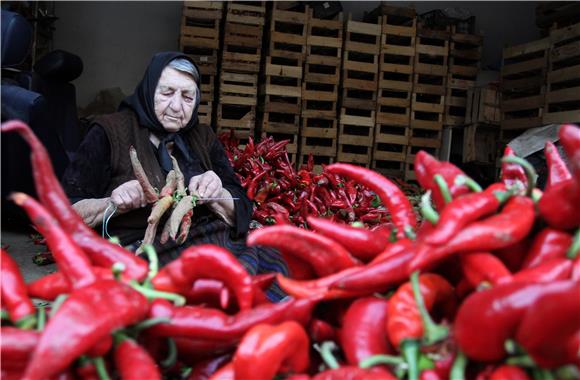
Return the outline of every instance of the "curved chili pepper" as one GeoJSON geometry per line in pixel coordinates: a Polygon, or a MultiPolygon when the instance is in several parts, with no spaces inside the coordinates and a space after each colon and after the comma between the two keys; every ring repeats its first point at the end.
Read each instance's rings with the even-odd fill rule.
{"type": "Polygon", "coordinates": [[[573,356],[569,356],[567,350],[568,341],[580,330],[580,285],[575,282],[576,286],[564,288],[561,292],[547,293],[539,297],[535,301],[527,310],[519,326],[515,335],[516,340],[534,360],[536,364],[543,368],[554,368],[568,364],[573,364],[579,361],[577,353],[573,356]]]}
{"type": "Polygon", "coordinates": [[[446,201],[441,189],[436,182],[436,175],[440,175],[449,190],[449,194],[453,199],[469,192],[470,190],[465,184],[458,181],[459,178],[467,178],[467,176],[461,169],[449,162],[441,162],[427,152],[421,150],[415,155],[414,167],[418,183],[425,189],[432,191],[433,201],[440,213],[446,206],[446,201]]]}
{"type": "Polygon", "coordinates": [[[358,228],[343,224],[334,223],[327,219],[310,216],[307,219],[308,225],[315,231],[336,241],[348,250],[352,255],[361,260],[365,261],[369,261],[382,252],[389,242],[383,233],[367,230],[363,228],[358,228]]]}
{"type": "Polygon", "coordinates": [[[454,336],[460,350],[471,359],[481,361],[498,361],[505,357],[506,353],[504,344],[507,339],[513,337],[523,317],[531,305],[542,296],[548,294],[557,294],[567,292],[571,288],[579,285],[572,281],[557,281],[559,282],[539,283],[515,282],[504,284],[488,289],[473,293],[465,299],[459,309],[454,322],[454,336]]]}
{"type": "Polygon", "coordinates": [[[133,340],[125,336],[118,335],[117,344],[114,353],[114,359],[116,367],[122,380],[138,380],[145,379],[152,380],[161,379],[162,377],[158,366],[146,350],[133,340]]]}
{"type": "Polygon", "coordinates": [[[464,227],[470,223],[479,219],[484,216],[491,214],[497,211],[503,202],[509,198],[510,193],[505,192],[505,186],[502,184],[494,184],[482,192],[467,194],[455,199],[447,205],[440,214],[439,220],[433,230],[426,236],[425,241],[431,244],[438,245],[442,244],[446,242],[460,231],[464,227]]]}
{"type": "Polygon", "coordinates": [[[565,181],[570,180],[572,176],[571,175],[565,163],[560,156],[556,147],[551,141],[546,141],[544,152],[546,158],[548,170],[548,176],[546,184],[546,190],[550,188],[558,183],[565,181]]]}
{"type": "Polygon", "coordinates": [[[510,365],[501,365],[491,373],[488,380],[532,380],[523,369],[519,367],[510,365]]]}
{"type": "Polygon", "coordinates": [[[353,302],[345,314],[340,334],[340,341],[348,364],[358,366],[361,361],[372,356],[382,354],[392,354],[394,351],[389,342],[385,328],[388,318],[388,301],[377,297],[360,298],[353,302]]]}
{"type": "Polygon", "coordinates": [[[580,226],[580,198],[578,194],[580,187],[573,178],[554,185],[544,192],[538,203],[538,209],[542,218],[552,227],[565,230],[574,228],[580,226]]]}
{"type": "Polygon", "coordinates": [[[2,306],[6,307],[10,318],[14,323],[23,328],[30,328],[35,322],[35,308],[28,294],[24,279],[18,265],[4,249],[0,249],[0,287],[2,306]]]}
{"type": "Polygon", "coordinates": [[[345,269],[339,272],[312,280],[305,280],[301,281],[288,278],[280,274],[277,275],[277,279],[280,286],[288,295],[298,299],[303,299],[314,298],[320,300],[330,300],[335,299],[356,297],[364,294],[368,294],[366,290],[360,291],[353,291],[337,289],[330,289],[329,286],[337,281],[341,278],[357,271],[360,267],[354,267],[345,269]]]}
{"type": "Polygon", "coordinates": [[[257,188],[259,184],[263,177],[264,177],[269,173],[266,171],[262,171],[262,172],[258,174],[254,177],[253,178],[250,183],[247,190],[247,195],[250,200],[254,200],[256,193],[257,188]]]}
{"type": "Polygon", "coordinates": [[[312,342],[320,343],[329,340],[335,340],[337,335],[336,328],[329,323],[321,319],[313,318],[310,322],[308,326],[308,334],[312,342]]]}
{"type": "Polygon", "coordinates": [[[547,282],[570,279],[573,268],[573,261],[566,258],[554,258],[534,267],[519,271],[512,276],[512,281],[531,282],[547,282]]]}
{"type": "Polygon", "coordinates": [[[367,291],[367,294],[378,291],[384,291],[391,286],[400,284],[408,279],[408,273],[406,269],[416,254],[416,247],[412,247],[408,244],[399,244],[395,243],[391,247],[389,256],[375,263],[371,263],[350,274],[339,279],[329,286],[332,288],[351,291],[367,291]]]}
{"type": "Polygon", "coordinates": [[[417,223],[415,215],[409,200],[401,190],[392,182],[385,177],[374,171],[361,167],[349,164],[335,163],[326,167],[326,170],[330,173],[344,176],[356,181],[360,184],[367,187],[376,193],[390,213],[393,224],[398,228],[397,237],[404,238],[410,229],[415,229],[417,223]]]}
{"type": "Polygon", "coordinates": [[[147,313],[148,303],[144,296],[130,287],[117,281],[102,280],[73,291],[48,323],[33,354],[25,373],[25,379],[44,379],[60,372],[67,368],[72,362],[96,344],[105,336],[117,329],[134,323],[143,319],[147,313]]]}
{"type": "Polygon", "coordinates": [[[19,121],[10,121],[2,124],[1,129],[2,133],[7,132],[17,132],[23,137],[30,147],[34,181],[38,196],[42,203],[58,221],[61,226],[90,258],[93,264],[109,268],[114,264],[118,262],[123,264],[125,268],[124,274],[140,281],[147,277],[148,267],[146,261],[117,245],[111,243],[97,235],[95,231],[86,225],[72,207],[54,172],[51,161],[46,149],[27,125],[19,121]]]}
{"type": "Polygon", "coordinates": [[[508,246],[498,249],[492,251],[492,255],[493,254],[502,261],[505,266],[513,273],[515,273],[521,270],[523,261],[524,261],[527,254],[528,254],[531,243],[529,236],[508,246]]]}
{"type": "Polygon", "coordinates": [[[268,379],[272,378],[279,372],[300,372],[306,370],[309,365],[309,339],[303,327],[294,321],[288,321],[276,326],[262,324],[256,325],[247,332],[240,343],[232,361],[236,378],[242,379],[247,378],[268,379]]]}
{"type": "Polygon", "coordinates": [[[534,220],[534,204],[530,198],[519,196],[510,199],[506,205],[500,213],[470,224],[453,237],[446,245],[431,249],[427,248],[420,250],[410,264],[411,271],[431,266],[435,263],[455,253],[474,251],[488,251],[505,247],[522,240],[531,230],[534,220]]]}
{"type": "MultiPolygon", "coordinates": [[[[528,180],[524,170],[521,166],[516,164],[503,162],[501,168],[501,182],[505,184],[507,187],[520,186],[527,187],[528,183],[528,180]],[[518,186],[518,182],[522,184],[518,186]]],[[[516,156],[515,152],[508,144],[504,150],[503,157],[516,156]]]]}
{"type": "Polygon", "coordinates": [[[97,280],[92,268],[91,263],[86,255],[61,227],[44,206],[34,200],[34,199],[23,193],[14,193],[10,195],[10,199],[25,210],[30,219],[40,233],[45,237],[47,245],[52,253],[59,269],[67,278],[73,288],[79,288],[90,284],[97,280]]]}
{"type": "Polygon", "coordinates": [[[149,318],[166,317],[170,318],[170,322],[156,325],[149,329],[150,333],[155,336],[178,336],[229,342],[234,342],[241,338],[250,328],[259,323],[277,324],[287,320],[294,320],[305,325],[309,320],[316,301],[310,300],[294,300],[273,304],[263,304],[249,310],[243,311],[231,316],[219,310],[193,306],[177,307],[166,301],[159,299],[152,303],[149,313],[149,318]]]}
{"type": "Polygon", "coordinates": [[[231,361],[232,354],[228,354],[220,355],[216,357],[199,362],[194,365],[190,374],[187,380],[207,380],[217,371],[222,367],[231,361]]]}
{"type": "Polygon", "coordinates": [[[27,365],[34,350],[37,345],[40,338],[40,332],[32,330],[23,330],[19,328],[8,326],[2,326],[0,329],[0,354],[2,358],[1,366],[3,370],[23,371],[27,365]]]}
{"type": "Polygon", "coordinates": [[[350,267],[360,265],[359,261],[352,257],[348,251],[335,241],[314,232],[287,225],[276,225],[252,231],[247,238],[247,243],[249,246],[262,245],[273,247],[289,255],[293,255],[309,263],[320,277],[331,274],[350,267]]]}
{"type": "Polygon", "coordinates": [[[494,285],[504,282],[510,281],[512,279],[512,275],[510,272],[498,258],[487,252],[475,252],[461,255],[461,263],[463,274],[471,286],[477,287],[483,283],[487,283],[494,285]]]}
{"type": "Polygon", "coordinates": [[[241,310],[246,310],[252,308],[253,296],[253,289],[251,276],[240,263],[227,249],[214,245],[205,245],[193,246],[185,250],[181,256],[184,262],[183,273],[190,285],[195,279],[204,278],[211,278],[221,280],[225,284],[236,294],[237,300],[241,310]]]}
{"type": "Polygon", "coordinates": [[[546,227],[536,235],[522,265],[523,269],[533,267],[553,258],[565,257],[566,253],[572,242],[572,236],[566,232],[548,227],[546,227]]]}
{"type": "Polygon", "coordinates": [[[580,127],[573,124],[565,124],[559,128],[559,135],[560,141],[565,151],[576,183],[580,186],[580,127]]]}
{"type": "Polygon", "coordinates": [[[326,370],[315,375],[311,380],[342,380],[346,379],[351,380],[396,380],[397,378],[387,370],[384,368],[376,367],[365,369],[354,366],[344,366],[339,368],[326,370]]]}

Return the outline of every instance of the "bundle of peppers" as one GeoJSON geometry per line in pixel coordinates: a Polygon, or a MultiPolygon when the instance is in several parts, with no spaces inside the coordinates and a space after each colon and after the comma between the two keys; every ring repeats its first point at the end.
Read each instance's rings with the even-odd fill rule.
{"type": "MultiPolygon", "coordinates": [[[[40,202],[24,194],[12,194],[10,198],[24,209],[52,252],[60,271],[26,284],[9,254],[2,250],[2,322],[0,344],[2,378],[133,379],[185,378],[190,379],[453,379],[571,379],[580,377],[580,128],[571,124],[560,127],[560,140],[568,157],[571,171],[549,143],[546,148],[550,178],[543,193],[535,187],[533,167],[510,151],[504,158],[500,180],[483,190],[457,167],[421,152],[416,156],[415,168],[423,193],[419,217],[398,184],[366,168],[339,163],[328,165],[323,172],[329,177],[381,199],[381,215],[389,217],[376,223],[351,226],[344,218],[305,212],[301,223],[291,223],[273,213],[274,224],[251,232],[247,244],[277,247],[292,264],[289,278],[278,274],[275,279],[290,296],[281,303],[271,303],[265,294],[275,275],[250,276],[228,250],[212,245],[193,246],[164,268],[158,269],[155,253],[149,245],[144,247],[148,262],[64,219],[74,214],[55,177],[45,150],[25,124],[17,122],[2,124],[2,132],[20,132],[31,145],[33,168],[40,202]],[[32,297],[48,301],[47,306],[35,307],[32,297]]],[[[269,142],[266,154],[278,151],[269,142]]]]}

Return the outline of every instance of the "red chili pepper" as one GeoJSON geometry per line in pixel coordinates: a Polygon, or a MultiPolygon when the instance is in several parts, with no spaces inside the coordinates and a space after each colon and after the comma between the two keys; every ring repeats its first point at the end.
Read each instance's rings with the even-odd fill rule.
{"type": "Polygon", "coordinates": [[[535,267],[522,270],[514,274],[511,281],[530,282],[547,282],[570,279],[573,268],[573,261],[566,258],[554,258],[535,267]]]}
{"type": "MultiPolygon", "coordinates": [[[[518,186],[527,187],[528,183],[527,177],[523,168],[519,165],[511,163],[502,163],[501,170],[501,181],[508,187],[518,186]],[[520,184],[519,186],[518,181],[520,184]]],[[[516,156],[515,152],[508,144],[504,151],[503,157],[516,156]]]]}
{"type": "MultiPolygon", "coordinates": [[[[21,372],[26,367],[33,352],[38,343],[40,336],[40,332],[32,330],[23,330],[19,328],[8,326],[2,326],[0,329],[0,352],[2,360],[2,371],[8,370],[21,372]]],[[[3,257],[1,261],[5,261],[3,257]]]]}
{"type": "Polygon", "coordinates": [[[388,257],[382,258],[378,262],[377,260],[382,254],[373,262],[347,276],[343,276],[329,287],[333,288],[352,291],[366,291],[369,293],[379,291],[384,291],[391,286],[400,284],[408,279],[408,273],[406,269],[416,254],[416,249],[405,243],[397,246],[395,242],[390,250],[388,257]]]}
{"type": "Polygon", "coordinates": [[[247,243],[249,246],[262,245],[273,247],[289,255],[294,255],[310,264],[319,276],[323,276],[331,274],[350,267],[356,266],[360,264],[356,259],[352,257],[348,251],[335,241],[314,232],[287,225],[278,225],[252,231],[247,238],[247,243]]]}
{"type": "Polygon", "coordinates": [[[461,255],[461,263],[463,274],[471,286],[477,287],[483,283],[487,283],[494,285],[504,282],[508,282],[512,279],[512,275],[510,272],[498,258],[487,252],[475,252],[461,255]]]}
{"type": "Polygon", "coordinates": [[[566,124],[561,126],[559,133],[560,141],[565,151],[576,183],[580,186],[580,127],[573,124],[566,124]]]}
{"type": "Polygon", "coordinates": [[[441,260],[455,253],[474,251],[489,251],[502,248],[518,242],[528,235],[533,225],[534,219],[534,204],[530,198],[518,196],[511,199],[500,213],[477,222],[472,223],[459,232],[445,245],[434,248],[426,247],[418,252],[418,253],[409,266],[411,271],[428,267],[441,260]]]}
{"type": "Polygon", "coordinates": [[[573,178],[554,185],[544,192],[538,203],[538,209],[542,218],[551,226],[558,229],[568,230],[580,226],[580,198],[578,194],[580,188],[573,178]]]}
{"type": "Polygon", "coordinates": [[[578,287],[577,283],[570,281],[560,281],[548,283],[539,283],[515,282],[499,285],[493,288],[473,293],[465,299],[459,309],[454,322],[454,336],[460,350],[471,359],[479,361],[498,361],[504,358],[506,354],[504,343],[508,339],[514,336],[521,321],[530,306],[543,295],[564,293],[573,287],[578,287]]]}
{"type": "Polygon", "coordinates": [[[537,365],[543,368],[554,368],[569,364],[573,364],[579,361],[578,355],[568,356],[567,345],[572,336],[580,330],[580,287],[578,283],[572,283],[576,285],[567,287],[560,292],[549,293],[539,296],[527,310],[517,329],[516,340],[534,360],[537,365]]]}
{"type": "Polygon", "coordinates": [[[170,322],[156,325],[149,329],[150,333],[156,336],[178,336],[229,342],[236,341],[242,337],[250,328],[259,323],[277,324],[287,320],[294,320],[302,324],[306,324],[310,318],[312,310],[316,302],[312,300],[294,300],[273,304],[263,304],[252,309],[240,312],[234,315],[229,315],[219,310],[193,306],[177,307],[164,300],[159,299],[152,303],[149,313],[149,318],[166,317],[170,318],[170,322]]]}
{"type": "Polygon", "coordinates": [[[322,342],[330,340],[335,341],[337,334],[336,328],[329,323],[321,319],[313,318],[310,323],[308,327],[308,334],[312,342],[322,343],[322,342]]]}
{"type": "Polygon", "coordinates": [[[256,193],[256,191],[260,182],[268,173],[267,171],[262,171],[262,172],[256,175],[251,181],[248,187],[247,191],[247,195],[250,200],[254,200],[256,193]]]}
{"type": "Polygon", "coordinates": [[[301,372],[307,369],[309,365],[309,339],[303,327],[294,321],[288,321],[276,326],[262,324],[256,325],[247,332],[240,343],[232,361],[236,378],[245,379],[255,378],[260,379],[270,379],[280,372],[301,372]]]}
{"type": "Polygon", "coordinates": [[[161,379],[162,377],[158,366],[148,352],[136,342],[134,340],[127,337],[120,337],[118,340],[117,346],[114,353],[114,358],[116,367],[122,380],[140,380],[145,379],[152,380],[161,379]]]}
{"type": "Polygon", "coordinates": [[[342,175],[351,179],[362,185],[366,186],[377,194],[390,213],[393,223],[398,228],[397,237],[404,238],[406,234],[416,227],[416,218],[409,200],[401,190],[392,182],[375,171],[349,164],[336,163],[326,167],[328,172],[334,174],[342,175]]]}
{"type": "Polygon", "coordinates": [[[360,368],[355,366],[344,366],[339,368],[326,370],[315,375],[311,380],[346,380],[344,379],[353,380],[396,380],[397,378],[384,368],[378,367],[374,367],[367,369],[360,368]]]}
{"type": "Polygon", "coordinates": [[[0,249],[0,263],[1,267],[0,274],[0,285],[2,306],[7,308],[10,319],[17,325],[23,328],[30,328],[35,322],[35,308],[28,294],[25,282],[18,265],[4,249],[0,249]]]}
{"type": "Polygon", "coordinates": [[[556,147],[551,141],[546,141],[544,152],[546,158],[548,170],[548,176],[546,184],[546,190],[559,183],[565,181],[570,180],[572,177],[565,163],[560,156],[556,147]]]}
{"type": "Polygon", "coordinates": [[[444,208],[435,227],[427,236],[425,241],[434,245],[439,245],[445,243],[467,225],[483,217],[496,212],[504,201],[508,198],[510,194],[506,192],[504,184],[494,184],[482,192],[468,194],[455,199],[444,208]]]}
{"type": "Polygon", "coordinates": [[[389,242],[383,233],[371,231],[361,228],[352,227],[348,225],[335,223],[323,218],[317,218],[311,216],[307,218],[308,225],[315,231],[336,241],[348,250],[355,257],[363,261],[369,261],[382,252],[389,242]]]}
{"type": "Polygon", "coordinates": [[[431,190],[434,203],[439,211],[443,210],[446,204],[445,197],[440,187],[437,183],[435,176],[439,174],[449,189],[449,194],[453,199],[469,192],[469,188],[464,184],[456,180],[462,177],[467,178],[466,174],[457,167],[451,163],[439,161],[434,157],[421,149],[415,156],[414,167],[417,180],[422,187],[427,190],[431,190]]]}
{"type": "Polygon", "coordinates": [[[495,256],[500,259],[510,272],[515,273],[521,270],[523,262],[529,251],[531,242],[529,236],[508,246],[498,249],[491,251],[495,256]]]}
{"type": "Polygon", "coordinates": [[[228,354],[220,355],[216,357],[199,362],[194,365],[190,374],[187,380],[207,380],[217,371],[222,367],[231,361],[232,354],[228,354]]]}
{"type": "Polygon", "coordinates": [[[25,379],[44,379],[64,370],[76,359],[114,330],[134,323],[143,319],[147,313],[148,303],[144,296],[130,287],[117,281],[103,280],[73,291],[48,323],[34,352],[25,374],[25,379]]]}
{"type": "Polygon", "coordinates": [[[519,367],[510,365],[502,365],[495,369],[489,378],[489,380],[532,380],[523,369],[519,367]]]}
{"type": "Polygon", "coordinates": [[[66,277],[73,288],[79,288],[93,283],[96,279],[90,262],[87,256],[60,226],[56,220],[51,215],[46,208],[24,193],[13,193],[10,197],[17,205],[24,209],[32,222],[40,233],[46,238],[47,244],[56,261],[58,268],[66,277]]]}
{"type": "Polygon", "coordinates": [[[375,355],[386,354],[392,354],[394,351],[389,342],[385,328],[388,320],[388,301],[377,297],[360,298],[353,302],[345,314],[340,334],[340,341],[348,364],[358,366],[361,361],[375,355]]]}
{"type": "Polygon", "coordinates": [[[302,299],[314,298],[320,300],[327,300],[343,298],[351,298],[370,293],[366,289],[361,291],[353,291],[337,289],[329,289],[330,285],[338,281],[343,277],[356,272],[360,268],[352,267],[327,276],[318,278],[314,280],[307,280],[301,281],[288,278],[280,274],[277,275],[277,279],[280,286],[286,293],[295,298],[302,299]]]}
{"type": "Polygon", "coordinates": [[[541,231],[535,236],[530,249],[522,265],[522,268],[531,268],[551,259],[565,257],[566,253],[572,242],[572,236],[566,232],[547,227],[541,231]]]}
{"type": "Polygon", "coordinates": [[[114,264],[120,261],[125,267],[125,274],[130,277],[141,281],[147,276],[148,268],[146,261],[117,245],[111,243],[97,235],[94,230],[87,226],[72,207],[54,172],[50,158],[45,148],[27,125],[19,121],[10,121],[2,124],[1,128],[2,132],[17,132],[25,139],[31,149],[31,157],[34,179],[37,193],[42,203],[58,221],[61,226],[90,258],[93,264],[109,268],[114,264]]]}

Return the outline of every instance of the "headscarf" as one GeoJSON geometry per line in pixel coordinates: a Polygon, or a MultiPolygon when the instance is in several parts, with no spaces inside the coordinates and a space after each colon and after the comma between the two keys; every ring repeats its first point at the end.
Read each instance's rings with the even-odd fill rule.
{"type": "Polygon", "coordinates": [[[198,122],[198,111],[201,98],[200,77],[198,68],[191,58],[184,54],[179,52],[160,52],[153,56],[147,68],[141,81],[137,86],[133,94],[124,99],[120,105],[119,110],[130,108],[135,112],[140,125],[152,131],[160,140],[158,151],[158,158],[163,169],[167,172],[172,169],[172,163],[166,147],[167,142],[174,142],[175,146],[181,151],[186,160],[190,161],[191,157],[183,138],[184,134],[193,129],[198,122]],[[187,60],[192,63],[197,72],[195,79],[198,89],[196,96],[196,103],[191,118],[186,125],[177,132],[172,133],[167,132],[155,114],[154,103],[155,90],[162,72],[172,60],[182,58],[187,60]]]}

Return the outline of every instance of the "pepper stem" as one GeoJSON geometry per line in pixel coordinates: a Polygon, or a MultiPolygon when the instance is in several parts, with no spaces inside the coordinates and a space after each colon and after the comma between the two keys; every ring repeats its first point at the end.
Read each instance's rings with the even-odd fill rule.
{"type": "Polygon", "coordinates": [[[149,244],[145,244],[143,248],[147,256],[149,263],[149,270],[146,281],[150,281],[157,275],[159,268],[159,263],[157,254],[153,246],[149,244]]]}
{"type": "Polygon", "coordinates": [[[421,196],[421,206],[420,211],[423,217],[427,220],[433,225],[437,224],[439,218],[439,214],[433,209],[430,198],[431,194],[431,190],[429,190],[421,196]]]}
{"type": "Polygon", "coordinates": [[[1,309],[0,312],[0,319],[3,320],[8,320],[10,319],[8,311],[4,309],[1,309]]]}
{"type": "Polygon", "coordinates": [[[174,366],[176,362],[177,358],[177,347],[174,340],[170,338],[167,338],[168,346],[168,354],[167,358],[160,362],[161,366],[164,368],[169,368],[174,366]]]}
{"type": "Polygon", "coordinates": [[[524,169],[527,179],[528,184],[527,185],[526,196],[531,197],[536,184],[537,175],[535,170],[531,164],[526,160],[520,157],[514,156],[508,156],[502,158],[502,163],[508,163],[520,165],[524,169]]]}
{"type": "Polygon", "coordinates": [[[46,310],[44,305],[41,305],[38,309],[38,314],[36,330],[38,331],[42,331],[44,329],[46,322],[46,310]]]}
{"type": "Polygon", "coordinates": [[[502,204],[509,200],[513,193],[512,191],[502,191],[498,190],[493,192],[494,195],[500,204],[502,204]]]}
{"type": "Polygon", "coordinates": [[[566,257],[571,260],[575,260],[578,256],[580,252],[580,229],[578,229],[575,234],[571,245],[567,252],[566,257]]]}
{"type": "Polygon", "coordinates": [[[120,262],[116,262],[111,266],[111,270],[113,274],[114,279],[117,281],[121,281],[122,279],[122,274],[125,270],[126,268],[124,264],[120,262]]]}
{"type": "Polygon", "coordinates": [[[326,341],[321,344],[319,351],[322,358],[326,365],[331,369],[338,369],[340,366],[338,362],[332,353],[333,348],[334,349],[338,347],[334,342],[330,341],[326,341]]]}
{"type": "Polygon", "coordinates": [[[104,359],[101,357],[97,357],[92,359],[96,370],[100,380],[111,380],[111,378],[108,373],[104,359]]]}
{"type": "Polygon", "coordinates": [[[425,344],[430,345],[443,340],[448,336],[449,332],[447,328],[443,326],[435,324],[435,323],[430,316],[428,310],[427,310],[421,293],[419,279],[419,271],[416,271],[411,274],[411,283],[416,304],[422,320],[424,328],[424,333],[423,340],[425,344]]]}
{"type": "Polygon", "coordinates": [[[506,363],[510,365],[520,366],[521,367],[536,368],[537,366],[533,359],[528,355],[524,355],[520,356],[517,356],[511,357],[506,360],[506,363]]]}
{"type": "Polygon", "coordinates": [[[418,380],[419,377],[418,362],[420,344],[418,340],[410,339],[406,339],[401,343],[401,347],[400,349],[407,364],[408,368],[408,380],[418,380]]]}
{"type": "Polygon", "coordinates": [[[177,306],[182,306],[186,304],[186,299],[182,296],[177,294],[151,289],[141,285],[135,280],[131,280],[130,284],[135,290],[141,293],[149,299],[153,299],[157,298],[166,299],[173,302],[177,306]]]}
{"type": "Polygon", "coordinates": [[[404,228],[404,233],[407,238],[411,240],[415,240],[416,238],[416,234],[413,229],[410,225],[405,225],[404,228]]]}
{"type": "Polygon", "coordinates": [[[15,324],[18,328],[28,330],[28,329],[32,329],[37,323],[37,319],[35,315],[34,314],[30,314],[16,321],[15,320],[15,324]]]}
{"type": "Polygon", "coordinates": [[[452,197],[448,186],[445,180],[442,175],[438,174],[436,174],[433,179],[439,188],[445,202],[446,203],[448,203],[452,201],[452,197]]]}
{"type": "Polygon", "coordinates": [[[474,192],[482,192],[483,190],[482,188],[476,181],[469,177],[464,175],[458,175],[455,179],[455,184],[458,185],[464,185],[474,192]]]}
{"type": "Polygon", "coordinates": [[[465,380],[465,371],[467,366],[468,360],[464,353],[460,351],[458,351],[455,359],[452,366],[450,374],[450,379],[459,380],[465,380]]]}
{"type": "Polygon", "coordinates": [[[49,319],[54,317],[58,310],[66,300],[69,296],[65,294],[61,294],[56,298],[52,305],[51,310],[49,314],[49,319]]]}
{"type": "Polygon", "coordinates": [[[152,327],[158,324],[164,323],[168,323],[172,320],[171,319],[167,317],[156,317],[158,318],[154,318],[148,319],[137,324],[132,327],[132,329],[138,332],[152,327]]]}
{"type": "Polygon", "coordinates": [[[367,358],[359,362],[359,368],[369,368],[378,365],[383,364],[400,366],[406,364],[404,359],[398,356],[386,355],[378,354],[380,355],[374,355],[367,358]]]}

